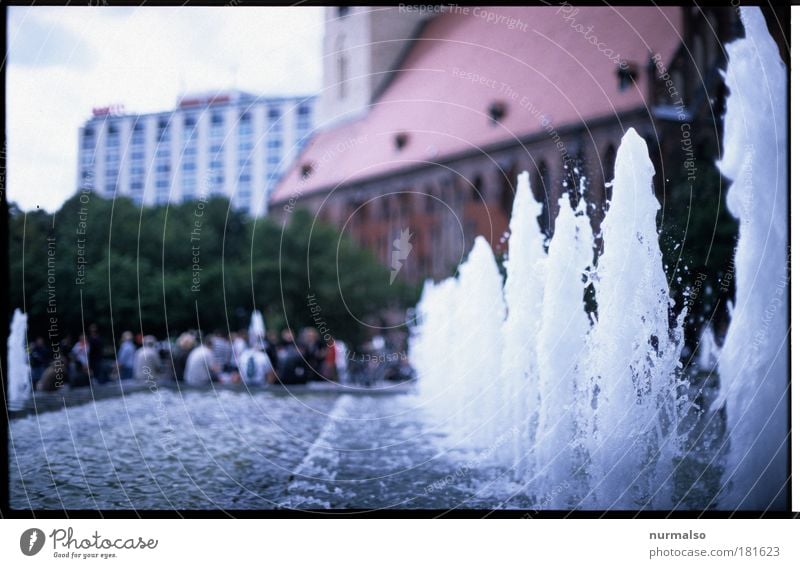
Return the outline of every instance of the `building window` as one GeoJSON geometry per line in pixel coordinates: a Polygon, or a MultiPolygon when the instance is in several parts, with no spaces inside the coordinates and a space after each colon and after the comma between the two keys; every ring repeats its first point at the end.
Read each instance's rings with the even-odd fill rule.
{"type": "Polygon", "coordinates": [[[239,134],[240,136],[245,137],[252,135],[253,131],[252,122],[250,113],[245,112],[241,116],[238,124],[239,134]]]}
{"type": "Polygon", "coordinates": [[[145,141],[145,131],[143,122],[137,121],[133,126],[131,134],[130,165],[130,169],[129,192],[134,202],[141,203],[144,191],[145,169],[145,151],[144,147],[145,141]]]}
{"type": "Polygon", "coordinates": [[[268,110],[268,121],[271,127],[273,123],[278,123],[281,118],[281,111],[279,107],[275,106],[271,106],[268,110]]]}
{"type": "Polygon", "coordinates": [[[184,120],[183,131],[183,137],[184,145],[187,146],[193,143],[197,138],[197,122],[195,116],[186,116],[184,120]]]}
{"type": "Polygon", "coordinates": [[[348,69],[348,62],[346,57],[344,54],[340,54],[337,58],[338,82],[338,95],[339,99],[344,99],[347,95],[346,84],[348,69]]]}
{"type": "Polygon", "coordinates": [[[131,137],[131,141],[132,145],[137,146],[144,146],[145,138],[144,125],[138,122],[134,125],[131,137]]]}
{"type": "Polygon", "coordinates": [[[82,142],[82,148],[84,151],[93,150],[95,145],[94,134],[94,130],[88,128],[84,130],[82,142]]]}
{"type": "MultiPolygon", "coordinates": [[[[604,154],[603,161],[603,174],[604,182],[609,185],[612,181],[614,176],[614,166],[616,150],[613,145],[609,144],[604,154]]],[[[608,198],[610,198],[611,192],[611,187],[608,185],[606,188],[606,194],[608,198]]]]}
{"type": "Polygon", "coordinates": [[[545,161],[540,161],[538,165],[534,180],[534,197],[543,204],[542,212],[538,219],[539,220],[540,228],[545,234],[550,234],[550,221],[549,204],[551,183],[548,165],[545,161]]]}
{"type": "Polygon", "coordinates": [[[119,128],[114,124],[109,124],[107,132],[106,142],[105,165],[105,182],[104,186],[106,194],[113,195],[117,190],[117,185],[119,177],[120,159],[120,149],[119,128]]]}
{"type": "Polygon", "coordinates": [[[165,118],[158,121],[157,138],[157,142],[170,142],[170,134],[169,123],[168,119],[165,118]]]}
{"type": "Polygon", "coordinates": [[[193,172],[184,172],[184,175],[182,179],[182,195],[183,199],[188,200],[195,198],[196,177],[193,172]]]}
{"type": "Polygon", "coordinates": [[[349,67],[347,55],[344,48],[344,35],[339,35],[336,40],[334,50],[336,54],[336,75],[338,94],[339,99],[344,99],[347,95],[346,85],[348,76],[348,67],[349,67]]]}
{"type": "Polygon", "coordinates": [[[408,143],[409,138],[408,133],[404,132],[400,132],[395,135],[394,140],[396,150],[399,151],[406,147],[408,143]]]}
{"type": "Polygon", "coordinates": [[[435,190],[433,185],[427,185],[425,188],[425,192],[426,196],[425,201],[425,213],[433,213],[435,210],[438,202],[437,198],[435,194],[435,190]]]}
{"type": "Polygon", "coordinates": [[[472,185],[472,201],[482,201],[483,197],[483,179],[481,175],[477,175],[473,180],[472,185]]]}
{"type": "Polygon", "coordinates": [[[298,146],[302,146],[306,141],[311,130],[311,108],[308,102],[303,102],[297,107],[296,124],[296,139],[298,146]]]}
{"type": "Polygon", "coordinates": [[[490,105],[488,111],[489,116],[493,125],[497,124],[501,120],[504,118],[507,112],[507,106],[505,102],[501,101],[493,101],[490,105]]]}
{"type": "Polygon", "coordinates": [[[637,78],[638,74],[634,64],[629,62],[625,62],[618,67],[617,72],[619,84],[619,90],[624,91],[633,86],[637,78]]]}
{"type": "Polygon", "coordinates": [[[224,133],[224,116],[220,113],[213,113],[211,118],[210,138],[222,138],[224,133]]]}

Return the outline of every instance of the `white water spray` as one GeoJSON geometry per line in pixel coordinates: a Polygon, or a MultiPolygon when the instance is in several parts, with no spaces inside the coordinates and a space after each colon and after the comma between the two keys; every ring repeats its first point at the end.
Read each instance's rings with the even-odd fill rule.
{"type": "Polygon", "coordinates": [[[541,323],[544,288],[546,254],[544,250],[544,238],[539,228],[537,218],[541,214],[542,206],[533,199],[528,172],[524,172],[518,177],[512,215],[509,223],[508,258],[505,264],[507,276],[504,288],[504,294],[507,307],[507,316],[502,326],[501,396],[508,406],[503,410],[510,418],[510,427],[517,430],[517,435],[505,437],[508,442],[497,448],[499,457],[514,464],[514,472],[528,471],[532,466],[534,457],[532,452],[537,424],[537,413],[539,402],[537,367],[536,340],[541,323]]]}
{"type": "Polygon", "coordinates": [[[541,326],[537,334],[536,350],[539,365],[540,395],[539,419],[535,448],[535,489],[538,496],[545,496],[547,506],[554,508],[567,508],[575,505],[577,498],[585,493],[585,476],[582,471],[585,458],[586,417],[590,409],[590,398],[583,361],[587,355],[586,343],[591,323],[584,308],[584,294],[587,281],[587,271],[593,263],[593,235],[583,200],[579,203],[576,214],[571,208],[568,195],[562,195],[559,204],[560,208],[544,271],[546,275],[544,290],[541,326]],[[553,488],[560,486],[561,490],[554,493],[553,488]]]}
{"type": "MultiPolygon", "coordinates": [[[[506,282],[503,291],[489,245],[479,238],[459,278],[427,285],[417,312],[424,316],[412,339],[411,359],[421,375],[421,388],[434,412],[457,439],[483,449],[488,446],[542,508],[670,509],[684,501],[676,489],[676,472],[690,453],[680,421],[690,414],[679,356],[683,346],[683,314],[674,314],[658,240],[656,217],[659,207],[651,185],[654,170],[644,140],[631,129],[624,136],[616,157],[613,201],[602,224],[603,249],[592,277],[598,318],[592,326],[584,310],[585,269],[591,262],[591,237],[586,216],[575,216],[564,197],[548,254],[542,251],[542,234],[532,228],[540,209],[531,197],[526,176],[521,176],[512,214],[506,282]],[[513,443],[495,447],[511,431],[513,443]]],[[[725,465],[722,498],[709,497],[709,506],[760,510],[786,507],[788,411],[787,322],[788,283],[785,70],[758,8],[743,8],[746,37],[729,46],[730,60],[726,80],[731,90],[725,122],[724,156],[719,169],[732,180],[727,206],[740,221],[740,235],[736,252],[736,303],[719,362],[722,390],[712,410],[725,408],[728,445],[708,452],[709,466],[725,465]]],[[[703,354],[712,355],[710,336],[706,330],[703,354]]]]}
{"type": "Polygon", "coordinates": [[[730,449],[727,459],[725,481],[727,485],[721,504],[723,508],[761,510],[787,507],[788,451],[788,341],[787,170],[786,70],[759,7],[743,7],[740,12],[746,37],[727,46],[730,58],[725,78],[730,90],[724,122],[724,148],[719,170],[732,181],[727,198],[728,209],[739,221],[739,237],[735,257],[735,302],[727,335],[720,357],[721,391],[714,408],[725,406],[730,449]]]}
{"type": "Polygon", "coordinates": [[[31,374],[27,352],[27,315],[16,309],[13,316],[9,337],[7,343],[8,365],[8,404],[11,409],[20,409],[32,396],[32,389],[31,374]]]}
{"type": "Polygon", "coordinates": [[[669,312],[672,305],[658,241],[656,215],[660,206],[653,193],[651,183],[654,171],[644,140],[631,129],[623,137],[615,162],[614,197],[602,225],[604,250],[598,261],[596,291],[598,322],[591,332],[589,359],[596,392],[596,429],[590,447],[591,489],[597,502],[605,508],[637,509],[646,506],[668,507],[672,496],[672,459],[678,450],[677,426],[679,413],[677,389],[680,351],[683,345],[681,316],[675,334],[670,331],[669,312]]]}

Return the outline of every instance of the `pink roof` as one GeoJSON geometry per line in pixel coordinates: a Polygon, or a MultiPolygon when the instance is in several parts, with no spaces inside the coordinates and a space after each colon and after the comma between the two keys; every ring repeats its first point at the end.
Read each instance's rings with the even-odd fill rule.
{"type": "Polygon", "coordinates": [[[592,7],[566,8],[462,7],[468,14],[447,13],[433,18],[416,41],[389,85],[365,116],[326,130],[324,124],[280,182],[271,200],[282,201],[297,193],[303,194],[388,173],[495,143],[544,131],[545,117],[556,127],[643,107],[648,100],[646,73],[650,54],[660,54],[668,64],[683,41],[680,7],[592,7]],[[633,88],[618,90],[617,62],[621,60],[637,64],[640,79],[633,88]],[[493,101],[505,102],[506,115],[494,126],[486,115],[493,101]],[[399,151],[395,145],[395,134],[406,131],[409,142],[399,151]],[[301,184],[300,169],[305,164],[313,165],[313,173],[301,184]],[[494,20],[507,16],[505,23],[492,23],[489,13],[494,20]]]}

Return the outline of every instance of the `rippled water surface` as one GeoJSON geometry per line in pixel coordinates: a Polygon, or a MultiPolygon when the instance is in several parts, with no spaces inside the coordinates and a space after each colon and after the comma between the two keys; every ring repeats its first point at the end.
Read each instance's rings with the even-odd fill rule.
{"type": "Polygon", "coordinates": [[[481,454],[471,455],[444,449],[443,436],[419,409],[414,395],[359,395],[324,393],[295,396],[265,392],[179,392],[163,389],[156,393],[142,392],[13,420],[9,432],[11,507],[17,509],[119,509],[430,508],[494,508],[500,506],[527,507],[531,505],[481,454]]]}
{"type": "MultiPolygon", "coordinates": [[[[13,509],[142,509],[257,510],[282,508],[301,509],[548,509],[551,496],[530,497],[530,487],[512,481],[510,475],[491,460],[492,450],[457,450],[458,440],[447,438],[413,394],[343,394],[313,391],[296,394],[264,390],[257,392],[223,390],[181,392],[164,388],[152,392],[144,391],[12,420],[9,433],[10,504],[13,509]]],[[[677,508],[706,509],[719,488],[719,472],[694,451],[676,464],[676,478],[681,488],[674,502],[677,508]]],[[[704,426],[694,443],[704,449],[716,435],[713,424],[704,426]]]]}

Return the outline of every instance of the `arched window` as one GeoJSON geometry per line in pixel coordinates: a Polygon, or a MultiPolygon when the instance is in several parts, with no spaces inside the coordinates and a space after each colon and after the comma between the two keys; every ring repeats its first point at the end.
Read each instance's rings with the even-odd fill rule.
{"type": "Polygon", "coordinates": [[[432,184],[425,185],[425,209],[426,213],[433,213],[436,209],[438,201],[435,189],[432,184]]]}
{"type": "Polygon", "coordinates": [[[483,190],[484,192],[483,183],[483,177],[479,174],[473,178],[472,185],[472,201],[481,201],[483,198],[483,190]]]}
{"type": "Polygon", "coordinates": [[[538,163],[534,176],[533,191],[535,199],[543,204],[542,212],[538,219],[541,230],[546,234],[551,234],[550,229],[550,205],[551,182],[549,168],[547,162],[543,160],[538,163]]]}
{"type": "Polygon", "coordinates": [[[578,146],[574,152],[566,156],[564,160],[564,177],[562,186],[565,187],[568,194],[571,206],[575,209],[581,197],[581,178],[586,175],[584,171],[584,154],[582,146],[578,146]]]}
{"type": "Polygon", "coordinates": [[[497,178],[498,182],[500,207],[509,220],[512,212],[515,193],[516,193],[517,168],[516,163],[511,162],[500,165],[497,178]]]}
{"type": "MultiPolygon", "coordinates": [[[[616,153],[616,149],[614,148],[613,144],[609,144],[606,149],[603,158],[603,162],[602,164],[604,184],[609,184],[613,181],[614,175],[614,165],[616,153]]],[[[604,190],[603,195],[606,201],[611,200],[612,188],[610,185],[604,185],[604,190]]]]}

